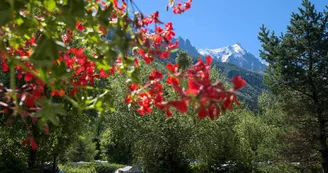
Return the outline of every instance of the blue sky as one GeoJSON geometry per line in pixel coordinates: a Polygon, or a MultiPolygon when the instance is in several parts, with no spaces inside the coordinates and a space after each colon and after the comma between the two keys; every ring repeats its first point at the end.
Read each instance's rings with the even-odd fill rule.
{"type": "MultiPolygon", "coordinates": [[[[177,35],[190,40],[192,44],[198,48],[217,48],[231,45],[238,42],[248,51],[258,57],[261,46],[257,38],[260,26],[263,24],[269,29],[274,30],[276,33],[285,32],[292,12],[297,12],[302,0],[193,0],[192,7],[189,11],[181,15],[175,15],[171,12],[166,12],[166,5],[169,0],[133,0],[144,14],[148,14],[158,10],[160,13],[160,17],[164,23],[170,21],[172,22],[177,35]]],[[[328,4],[328,1],[324,0],[312,0],[311,2],[315,4],[317,9],[320,11],[328,4]]]]}

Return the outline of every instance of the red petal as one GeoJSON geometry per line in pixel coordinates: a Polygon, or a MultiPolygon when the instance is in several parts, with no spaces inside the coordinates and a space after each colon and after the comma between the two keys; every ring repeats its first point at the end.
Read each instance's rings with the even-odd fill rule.
{"type": "Polygon", "coordinates": [[[9,71],[9,69],[8,65],[4,62],[2,62],[2,68],[3,72],[5,72],[9,71]]]}
{"type": "Polygon", "coordinates": [[[30,106],[28,107],[33,107],[34,105],[34,100],[35,100],[33,96],[27,96],[27,98],[25,100],[26,105],[30,106]]]}
{"type": "Polygon", "coordinates": [[[196,94],[198,94],[201,87],[201,85],[194,80],[192,79],[191,78],[188,82],[188,87],[189,87],[187,91],[187,93],[196,94]]]}
{"type": "Polygon", "coordinates": [[[169,43],[169,44],[168,48],[171,49],[173,49],[178,48],[179,44],[177,40],[175,43],[176,44],[169,43]]]}
{"type": "Polygon", "coordinates": [[[82,55],[84,51],[84,49],[83,48],[75,49],[74,47],[73,52],[74,54],[78,56],[82,55]]]}
{"type": "Polygon", "coordinates": [[[167,83],[169,84],[176,85],[180,84],[179,80],[175,77],[171,76],[170,75],[167,79],[167,83]]]}
{"type": "Polygon", "coordinates": [[[70,96],[74,97],[75,95],[77,91],[78,93],[78,88],[74,88],[70,93],[70,96]]]}
{"type": "Polygon", "coordinates": [[[76,29],[80,30],[81,31],[85,30],[84,29],[84,27],[81,22],[76,22],[76,29]]]}
{"type": "Polygon", "coordinates": [[[220,114],[220,109],[216,104],[216,111],[215,114],[217,118],[220,114]]]}
{"type": "Polygon", "coordinates": [[[166,109],[166,113],[167,117],[172,117],[172,112],[168,109],[166,109]]]}
{"type": "Polygon", "coordinates": [[[25,80],[26,82],[31,81],[34,77],[35,76],[30,73],[26,73],[25,76],[25,80]]]}
{"type": "Polygon", "coordinates": [[[233,96],[229,96],[229,98],[228,96],[223,104],[224,108],[231,110],[232,109],[232,105],[234,98],[233,96]]]}
{"type": "Polygon", "coordinates": [[[212,62],[212,57],[210,56],[206,56],[206,61],[209,66],[212,62]]]}
{"type": "Polygon", "coordinates": [[[65,95],[65,92],[62,88],[60,91],[56,90],[52,91],[51,94],[53,96],[60,96],[61,97],[65,95]]]}
{"type": "Polygon", "coordinates": [[[102,78],[106,78],[107,76],[107,75],[103,69],[100,69],[99,77],[100,76],[102,78]]]}
{"type": "Polygon", "coordinates": [[[241,88],[245,85],[246,85],[246,81],[241,78],[241,76],[234,76],[232,80],[232,82],[234,85],[234,89],[237,90],[241,88]]]}
{"type": "Polygon", "coordinates": [[[21,79],[23,75],[22,72],[19,72],[17,76],[19,80],[20,79],[21,79]]]}
{"type": "Polygon", "coordinates": [[[127,104],[131,102],[132,99],[131,96],[127,96],[125,99],[125,103],[127,103],[127,104]]]}
{"type": "Polygon", "coordinates": [[[208,114],[208,111],[202,106],[201,106],[198,113],[198,118],[201,119],[205,118],[208,114]]]}
{"type": "Polygon", "coordinates": [[[32,137],[31,140],[31,145],[33,150],[36,150],[38,147],[38,145],[35,139],[32,137]]]}
{"type": "Polygon", "coordinates": [[[139,67],[139,60],[140,59],[136,58],[134,60],[134,67],[137,67],[135,68],[139,67]]]}
{"type": "Polygon", "coordinates": [[[174,72],[174,66],[170,63],[169,62],[166,66],[166,67],[169,71],[174,72]]]}
{"type": "Polygon", "coordinates": [[[168,58],[169,54],[168,51],[166,51],[160,55],[160,58],[168,58]]]}
{"type": "Polygon", "coordinates": [[[174,101],[170,102],[170,105],[174,106],[176,109],[182,113],[186,112],[188,109],[187,102],[184,100],[180,100],[182,101],[174,101]]]}
{"type": "Polygon", "coordinates": [[[152,74],[149,75],[149,80],[161,79],[163,77],[162,73],[159,72],[155,70],[153,70],[152,74]]]}

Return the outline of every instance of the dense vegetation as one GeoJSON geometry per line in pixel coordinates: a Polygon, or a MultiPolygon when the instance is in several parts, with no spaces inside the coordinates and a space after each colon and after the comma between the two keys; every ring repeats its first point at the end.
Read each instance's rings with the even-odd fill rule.
{"type": "MultiPolygon", "coordinates": [[[[187,52],[172,50],[171,58],[163,58],[165,51],[160,53],[161,58],[153,59],[143,52],[153,48],[141,44],[131,48],[133,38],[129,29],[118,29],[107,24],[108,33],[104,34],[79,31],[100,21],[101,26],[108,21],[99,15],[96,20],[88,13],[85,25],[75,19],[83,16],[83,12],[66,9],[74,4],[83,8],[85,4],[68,0],[65,5],[56,1],[42,1],[38,2],[21,0],[0,2],[0,32],[1,39],[10,37],[2,32],[9,32],[15,41],[3,44],[0,50],[10,44],[17,47],[25,36],[20,34],[36,32],[30,30],[36,24],[45,24],[34,19],[42,11],[34,11],[32,15],[34,24],[25,26],[29,29],[14,28],[12,32],[3,29],[14,27],[7,22],[13,21],[14,25],[29,19],[15,18],[10,15],[24,8],[24,4],[29,4],[28,9],[64,10],[64,20],[59,12],[53,14],[79,32],[69,32],[55,25],[47,16],[48,27],[44,28],[46,37],[61,30],[67,38],[71,34],[66,46],[84,48],[72,50],[63,57],[74,55],[88,57],[82,62],[94,67],[92,74],[94,85],[68,87],[77,80],[59,63],[55,66],[48,63],[48,58],[53,59],[53,50],[47,46],[52,44],[60,50],[66,51],[66,47],[48,38],[39,41],[42,48],[35,47],[30,66],[21,65],[24,61],[1,57],[0,83],[0,173],[41,172],[50,163],[51,170],[58,170],[57,166],[66,173],[103,173],[112,172],[127,165],[131,165],[147,173],[161,172],[166,173],[184,172],[205,173],[219,172],[298,173],[323,172],[328,173],[328,146],[327,142],[328,112],[328,11],[317,12],[313,4],[305,0],[297,13],[293,13],[287,32],[279,37],[262,26],[258,39],[262,42],[261,56],[270,64],[264,74],[245,70],[230,64],[214,62],[208,57],[194,57],[187,52]],[[211,97],[199,94],[206,86],[222,89],[228,96],[217,102],[207,102],[211,97]],[[32,89],[33,97],[41,79],[44,83],[43,97],[28,99],[32,89]],[[139,91],[147,90],[151,86],[147,94],[133,104],[134,94],[139,91]],[[155,101],[163,95],[169,104],[164,106],[155,101]],[[195,83],[201,73],[207,79],[202,82],[212,85],[195,83]],[[157,103],[153,105],[144,101],[148,93],[155,97],[150,103],[157,103]],[[92,55],[101,53],[100,59],[91,64],[92,55]],[[188,72],[189,77],[187,81],[177,73],[188,72]],[[190,95],[184,96],[178,87],[186,88],[190,95]],[[139,58],[131,58],[132,54],[137,49],[139,58]],[[240,76],[247,81],[247,85],[241,89],[244,84],[240,78],[234,76],[240,76]],[[235,92],[239,97],[241,102],[239,107],[235,92]],[[112,70],[121,75],[111,75],[112,70]],[[96,160],[108,161],[110,163],[96,162],[96,160]],[[108,44],[117,47],[107,49],[108,44]],[[118,56],[122,58],[114,60],[112,56],[118,56]],[[79,161],[88,162],[79,166],[79,161]],[[87,38],[91,39],[90,43],[83,40],[87,38]],[[19,88],[13,92],[9,88],[19,88]],[[77,93],[73,96],[64,93],[77,93]],[[30,70],[22,69],[31,66],[30,70]],[[43,56],[44,51],[50,51],[43,56]],[[126,52],[120,55],[116,52],[126,52]],[[141,87],[137,84],[146,84],[141,87]],[[216,81],[222,82],[214,85],[216,81]]],[[[122,23],[126,22],[124,14],[124,3],[113,0],[108,2],[110,7],[122,23]]],[[[173,6],[173,12],[179,14],[190,8],[190,1],[183,5],[173,6]]],[[[99,6],[93,0],[90,6],[99,6]]],[[[72,66],[72,71],[77,71],[76,66],[72,66]]],[[[61,35],[54,35],[54,40],[61,35]]],[[[82,74],[75,76],[80,79],[82,74]]],[[[8,54],[0,52],[3,56],[8,54]]]]}

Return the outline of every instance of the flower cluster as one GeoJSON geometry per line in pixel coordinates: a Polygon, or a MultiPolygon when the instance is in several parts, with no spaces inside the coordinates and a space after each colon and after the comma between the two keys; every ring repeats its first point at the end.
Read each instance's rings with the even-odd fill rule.
{"type": "Polygon", "coordinates": [[[140,114],[152,113],[153,105],[159,109],[165,109],[167,116],[173,116],[170,107],[175,107],[179,112],[183,113],[188,110],[189,105],[192,105],[198,109],[198,117],[201,119],[208,116],[213,120],[220,115],[221,110],[232,109],[233,102],[239,105],[235,91],[243,87],[247,83],[240,76],[234,77],[232,81],[234,85],[234,88],[227,90],[224,89],[222,83],[219,82],[211,83],[212,79],[210,77],[210,66],[212,62],[212,58],[207,55],[205,63],[203,60],[199,59],[197,63],[184,71],[180,72],[177,64],[167,64],[167,69],[170,73],[169,77],[166,79],[166,83],[174,88],[175,91],[179,94],[180,98],[179,100],[169,101],[165,101],[163,97],[163,87],[160,81],[163,77],[162,73],[155,70],[149,75],[149,81],[146,85],[141,87],[137,84],[130,85],[129,90],[131,93],[126,99],[126,103],[138,103],[139,107],[137,110],[140,114]],[[188,88],[183,88],[182,83],[185,79],[188,84],[188,88]]]}
{"type": "MultiPolygon", "coordinates": [[[[94,84],[95,80],[119,73],[126,74],[128,68],[137,69],[143,61],[148,65],[158,58],[170,58],[170,52],[178,47],[178,42],[172,42],[175,33],[172,22],[162,23],[159,18],[159,12],[155,12],[146,17],[141,12],[135,12],[132,18],[127,10],[128,4],[125,0],[94,1],[88,0],[80,11],[71,14],[79,16],[90,15],[84,18],[80,17],[70,18],[66,21],[62,14],[61,8],[54,7],[53,12],[41,9],[47,13],[40,13],[36,18],[35,33],[30,37],[25,33],[16,34],[25,35],[19,40],[28,40],[19,46],[5,43],[5,49],[0,49],[0,63],[2,71],[6,72],[10,71],[14,80],[17,78],[22,85],[16,86],[14,81],[9,89],[0,84],[0,113],[9,115],[7,123],[11,123],[13,116],[20,115],[30,133],[22,144],[29,145],[35,150],[38,146],[32,134],[29,122],[36,124],[39,120],[34,114],[42,110],[42,104],[38,104],[41,99],[52,97],[63,97],[71,101],[78,102],[78,91],[94,84]],[[92,48],[97,49],[93,56],[87,55],[84,48],[76,47],[69,47],[74,39],[73,35],[78,35],[89,41],[92,48]],[[61,45],[62,49],[57,49],[48,56],[42,56],[49,53],[40,51],[40,44],[44,47],[61,45]],[[109,41],[100,39],[101,34],[107,33],[114,32],[114,40],[109,41]],[[104,66],[96,65],[104,55],[108,55],[104,66]],[[111,51],[105,50],[98,50],[96,46],[108,48],[109,43],[111,51]],[[50,44],[38,42],[44,38],[48,39],[50,44]],[[36,65],[35,62],[43,63],[47,64],[41,67],[36,65]],[[149,30],[150,26],[155,26],[153,31],[149,30]],[[62,34],[50,35],[57,31],[62,34]],[[57,44],[61,41],[65,44],[57,44]],[[25,121],[29,118],[33,121],[25,121]],[[39,54],[35,55],[38,49],[39,54]],[[46,90],[51,92],[47,94],[46,90]],[[107,31],[111,29],[115,31],[107,31]],[[46,23],[51,21],[51,24],[46,23]]],[[[220,115],[221,110],[232,109],[233,102],[238,104],[237,97],[234,92],[244,86],[246,82],[240,77],[233,78],[234,89],[225,90],[220,82],[213,83],[210,74],[211,57],[206,57],[206,61],[200,60],[192,66],[182,71],[177,64],[167,64],[167,77],[160,71],[154,69],[148,77],[148,81],[143,85],[139,83],[128,84],[129,95],[125,99],[126,104],[134,104],[138,106],[136,110],[140,115],[150,114],[156,108],[165,111],[168,117],[172,116],[172,107],[176,108],[179,112],[184,113],[191,107],[197,108],[199,119],[209,116],[213,120],[220,115]],[[168,85],[178,94],[178,100],[167,100],[163,93],[163,85],[168,85]],[[186,89],[183,84],[187,84],[186,89]]],[[[6,31],[19,32],[15,28],[19,20],[15,20],[12,24],[0,27],[0,38],[8,38],[15,34],[6,31]]],[[[173,13],[180,14],[189,9],[192,1],[190,0],[183,4],[171,0],[173,13]]],[[[19,16],[26,19],[29,13],[28,9],[23,9],[19,16]]],[[[48,127],[46,123],[43,133],[48,133],[48,127]]]]}
{"type": "Polygon", "coordinates": [[[179,14],[183,13],[191,8],[191,6],[192,0],[188,0],[187,2],[183,3],[178,3],[176,4],[175,0],[169,0],[169,5],[172,7],[174,15],[175,14],[179,14]]]}

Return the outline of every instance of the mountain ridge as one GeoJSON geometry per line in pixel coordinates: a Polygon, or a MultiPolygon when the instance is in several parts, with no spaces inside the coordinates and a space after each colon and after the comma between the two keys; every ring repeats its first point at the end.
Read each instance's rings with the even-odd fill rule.
{"type": "Polygon", "coordinates": [[[264,64],[257,58],[251,53],[247,51],[242,47],[240,43],[237,43],[230,46],[223,47],[221,48],[211,49],[205,48],[196,50],[202,55],[205,56],[209,55],[211,56],[218,61],[226,63],[226,62],[234,64],[242,68],[253,71],[263,71],[266,67],[266,65],[264,64]]]}

